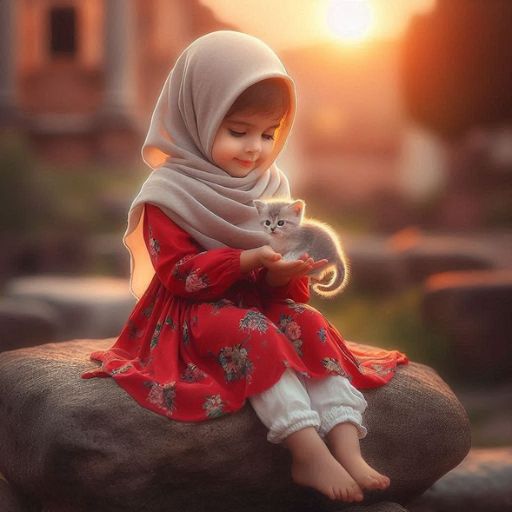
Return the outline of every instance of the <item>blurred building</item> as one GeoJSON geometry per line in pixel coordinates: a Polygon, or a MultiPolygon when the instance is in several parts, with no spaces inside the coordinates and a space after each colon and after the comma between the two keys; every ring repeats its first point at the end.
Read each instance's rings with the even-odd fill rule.
{"type": "Polygon", "coordinates": [[[150,113],[165,78],[176,57],[187,44],[201,34],[227,27],[218,21],[210,10],[194,0],[2,0],[0,4],[0,124],[20,128],[29,135],[39,155],[54,160],[129,159],[138,153],[150,113]]]}
{"type": "Polygon", "coordinates": [[[408,127],[403,113],[399,83],[399,72],[400,47],[397,41],[379,41],[359,47],[347,47],[334,43],[326,44],[290,51],[283,55],[287,67],[297,83],[299,98],[299,106],[295,132],[295,146],[302,155],[297,159],[301,168],[293,172],[293,179],[298,189],[322,191],[324,199],[326,192],[338,204],[348,205],[367,203],[382,195],[396,191],[400,180],[400,162],[404,137],[408,127]]]}

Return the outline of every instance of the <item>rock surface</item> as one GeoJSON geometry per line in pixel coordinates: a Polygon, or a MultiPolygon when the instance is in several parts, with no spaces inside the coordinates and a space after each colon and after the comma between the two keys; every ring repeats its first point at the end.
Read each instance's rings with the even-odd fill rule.
{"type": "MultiPolygon", "coordinates": [[[[174,422],[140,407],[110,379],[80,380],[80,372],[92,366],[87,357],[91,351],[108,347],[113,340],[84,340],[44,345],[0,354],[0,454],[0,472],[26,495],[38,501],[50,512],[128,512],[207,511],[212,512],[276,510],[280,512],[333,511],[347,509],[347,505],[331,502],[314,491],[294,485],[291,480],[289,455],[285,448],[267,443],[265,429],[248,405],[236,414],[197,424],[174,422]]],[[[410,364],[399,369],[395,378],[386,387],[364,392],[369,404],[365,420],[370,433],[362,442],[362,451],[369,462],[390,476],[392,484],[388,492],[367,493],[367,504],[383,501],[404,503],[425,491],[440,477],[458,464],[469,450],[470,440],[467,415],[455,396],[434,371],[422,365],[410,364]]]]}
{"type": "Polygon", "coordinates": [[[27,512],[27,506],[22,502],[8,483],[0,473],[0,510],[3,512],[27,512]]]}
{"type": "Polygon", "coordinates": [[[481,235],[467,237],[453,234],[428,234],[414,228],[406,228],[392,235],[388,242],[389,246],[397,255],[401,255],[405,261],[408,278],[410,283],[419,283],[432,275],[443,272],[454,271],[510,268],[512,252],[512,237],[508,234],[489,236],[481,235]]]}
{"type": "Polygon", "coordinates": [[[72,277],[53,275],[41,275],[13,279],[6,284],[5,294],[7,298],[19,301],[36,301],[51,307],[58,315],[60,319],[59,329],[54,340],[58,341],[74,338],[103,338],[118,335],[133,307],[135,301],[129,291],[128,279],[124,279],[101,277],[72,277]]]}
{"type": "Polygon", "coordinates": [[[345,512],[407,512],[407,509],[396,503],[386,502],[382,502],[375,504],[371,505],[351,506],[343,511],[345,512]]]}
{"type": "Polygon", "coordinates": [[[512,510],[512,447],[507,448],[483,449],[473,449],[460,465],[440,479],[419,499],[410,505],[410,512],[458,512],[462,510],[473,512],[504,512],[512,510]]]}
{"type": "Polygon", "coordinates": [[[382,292],[394,292],[421,283],[430,276],[442,272],[493,269],[510,269],[512,265],[512,232],[465,235],[457,234],[440,234],[425,232],[415,228],[405,228],[390,236],[362,235],[344,235],[342,240],[350,265],[351,287],[360,290],[374,290],[382,292]]]}
{"type": "Polygon", "coordinates": [[[455,272],[444,273],[433,276],[426,282],[424,299],[422,307],[424,316],[427,322],[432,322],[449,334],[452,342],[450,356],[454,371],[459,378],[472,382],[497,381],[512,378],[512,361],[510,343],[510,334],[512,330],[512,270],[455,272]]]}

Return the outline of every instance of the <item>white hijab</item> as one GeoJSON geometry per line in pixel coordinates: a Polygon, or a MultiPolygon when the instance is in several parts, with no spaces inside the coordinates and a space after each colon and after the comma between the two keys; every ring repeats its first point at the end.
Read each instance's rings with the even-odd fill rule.
{"type": "Polygon", "coordinates": [[[181,54],[166,81],[156,105],[142,152],[144,160],[153,170],[130,208],[124,242],[131,254],[131,289],[136,297],[141,297],[155,273],[142,235],[144,203],[156,204],[167,216],[188,233],[205,249],[228,247],[247,249],[265,244],[265,238],[258,223],[256,208],[251,205],[254,199],[276,197],[289,197],[289,187],[286,177],[273,162],[283,147],[292,125],[295,112],[295,91],[293,82],[275,53],[261,41],[246,34],[230,31],[221,31],[208,34],[196,40],[181,54]],[[232,177],[213,163],[211,156],[212,146],[218,129],[226,114],[239,95],[251,85],[268,78],[282,78],[289,90],[290,107],[278,130],[269,167],[254,169],[244,178],[232,177]]]}

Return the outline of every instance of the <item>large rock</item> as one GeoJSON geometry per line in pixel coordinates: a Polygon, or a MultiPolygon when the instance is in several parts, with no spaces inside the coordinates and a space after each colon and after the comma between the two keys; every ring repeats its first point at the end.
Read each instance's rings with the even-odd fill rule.
{"type": "MultiPolygon", "coordinates": [[[[113,276],[123,277],[127,278],[130,274],[130,264],[129,253],[120,241],[120,237],[118,233],[112,234],[99,234],[89,238],[89,245],[92,257],[96,265],[100,267],[104,273],[113,276]]],[[[130,205],[124,205],[122,211],[127,211],[130,205]]]]}
{"type": "Polygon", "coordinates": [[[371,505],[359,505],[351,506],[344,511],[346,512],[407,512],[407,509],[396,503],[386,502],[381,502],[371,505]]]}
{"type": "Polygon", "coordinates": [[[503,446],[512,445],[512,382],[495,386],[482,386],[476,387],[472,385],[458,389],[457,396],[469,415],[472,429],[472,446],[503,446]]]}
{"type": "MultiPolygon", "coordinates": [[[[489,247],[490,242],[477,237],[467,237],[452,235],[426,234],[414,228],[407,228],[400,231],[388,240],[388,247],[394,252],[396,257],[400,256],[404,262],[407,278],[410,283],[420,283],[430,276],[441,272],[498,268],[502,262],[489,247]]],[[[499,247],[494,240],[494,246],[499,247]]]]}
{"type": "MultiPolygon", "coordinates": [[[[80,373],[91,366],[87,356],[91,351],[108,347],[113,340],[87,340],[44,345],[0,354],[0,387],[3,391],[0,404],[0,470],[10,482],[28,496],[36,499],[50,512],[179,511],[228,512],[232,510],[257,511],[336,511],[347,506],[332,502],[312,490],[294,485],[290,479],[290,455],[284,448],[267,442],[265,429],[248,405],[237,413],[206,422],[192,424],[173,421],[142,408],[110,379],[81,380],[80,373]]],[[[365,392],[369,405],[365,420],[370,433],[362,442],[362,450],[368,461],[391,477],[392,485],[387,492],[368,493],[366,502],[386,501],[403,503],[425,491],[440,477],[458,464],[470,449],[470,431],[466,413],[452,392],[433,370],[417,363],[398,368],[396,377],[385,387],[365,392]]]]}
{"type": "Polygon", "coordinates": [[[364,290],[377,290],[381,292],[394,292],[422,282],[430,276],[441,272],[470,270],[503,269],[512,267],[512,232],[469,235],[429,233],[415,228],[405,228],[392,236],[360,235],[344,235],[343,242],[350,264],[351,276],[351,287],[364,290]]]}
{"type": "Polygon", "coordinates": [[[458,512],[462,510],[473,512],[504,512],[512,510],[512,447],[484,449],[473,449],[460,465],[439,480],[420,498],[413,503],[410,508],[410,512],[458,512]]]}
{"type": "Polygon", "coordinates": [[[406,259],[391,248],[384,237],[368,236],[354,236],[343,238],[344,246],[349,261],[350,275],[350,287],[359,290],[368,290],[384,292],[395,292],[402,289],[409,284],[408,279],[406,259]]]}
{"type": "Polygon", "coordinates": [[[28,512],[28,504],[23,502],[17,495],[2,475],[0,473],[0,510],[3,512],[28,512]]]}
{"type": "Polygon", "coordinates": [[[68,274],[87,272],[93,263],[87,238],[78,228],[73,231],[61,228],[56,232],[52,233],[47,231],[43,234],[27,233],[13,234],[0,238],[0,247],[2,247],[2,254],[0,258],[0,279],[29,274],[63,273],[68,274]]]}
{"type": "Polygon", "coordinates": [[[135,300],[130,293],[127,279],[100,277],[74,277],[55,275],[40,275],[13,279],[7,283],[5,290],[5,297],[20,301],[37,301],[51,307],[60,317],[59,329],[54,340],[59,341],[74,338],[103,338],[118,335],[133,307],[135,300]]]}
{"type": "Polygon", "coordinates": [[[455,272],[444,273],[433,276],[426,282],[424,299],[422,308],[425,320],[444,330],[450,337],[451,343],[449,357],[454,373],[459,379],[471,382],[496,381],[510,379],[512,375],[512,352],[510,346],[512,327],[512,270],[498,270],[494,271],[455,272]]]}
{"type": "Polygon", "coordinates": [[[61,319],[56,310],[49,305],[39,301],[17,299],[2,299],[0,302],[0,352],[44,343],[56,338],[61,324],[61,319]]]}

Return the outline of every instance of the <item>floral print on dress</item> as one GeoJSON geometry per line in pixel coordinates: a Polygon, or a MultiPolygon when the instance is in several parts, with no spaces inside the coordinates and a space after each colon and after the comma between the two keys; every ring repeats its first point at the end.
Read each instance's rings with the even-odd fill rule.
{"type": "Polygon", "coordinates": [[[240,329],[247,330],[262,332],[266,332],[268,328],[267,318],[260,312],[251,310],[246,313],[246,314],[240,321],[240,329]]]}
{"type": "Polygon", "coordinates": [[[286,325],[284,333],[291,341],[296,340],[300,338],[302,333],[300,327],[295,321],[291,321],[286,325]]]}
{"type": "Polygon", "coordinates": [[[221,309],[226,307],[228,306],[232,306],[235,304],[230,300],[222,298],[217,301],[211,303],[212,309],[212,314],[214,315],[218,315],[221,309]]]}
{"type": "Polygon", "coordinates": [[[152,314],[154,309],[155,303],[153,300],[146,308],[144,308],[142,312],[145,318],[149,319],[152,314]]]}
{"type": "Polygon", "coordinates": [[[368,374],[375,373],[381,376],[385,376],[392,372],[396,371],[395,370],[394,368],[387,368],[379,364],[371,364],[370,367],[359,366],[361,371],[362,369],[363,373],[368,374]]]}
{"type": "Polygon", "coordinates": [[[186,321],[183,322],[182,331],[182,339],[184,344],[189,344],[190,340],[189,327],[186,321]]]}
{"type": "Polygon", "coordinates": [[[149,249],[150,255],[154,260],[158,259],[158,257],[160,253],[160,245],[159,241],[155,238],[153,236],[153,232],[151,226],[149,228],[149,249]]]}
{"type": "Polygon", "coordinates": [[[330,357],[325,357],[327,358],[323,358],[322,363],[325,368],[330,372],[335,373],[339,375],[347,377],[347,375],[340,365],[338,360],[334,358],[330,357]]]}
{"type": "Polygon", "coordinates": [[[177,325],[173,318],[169,316],[167,317],[166,317],[164,322],[165,324],[169,329],[174,330],[176,329],[177,325]]]}
{"type": "Polygon", "coordinates": [[[195,257],[196,256],[192,254],[190,254],[181,258],[175,265],[172,273],[173,277],[177,279],[182,281],[186,281],[187,278],[190,273],[190,271],[183,271],[182,266],[188,261],[195,257]]]}
{"type": "Polygon", "coordinates": [[[253,364],[248,356],[248,350],[240,344],[237,345],[224,347],[219,353],[218,360],[225,373],[226,380],[230,382],[244,378],[248,378],[252,374],[253,368],[253,364]]]}
{"type": "Polygon", "coordinates": [[[139,328],[134,322],[130,320],[127,325],[128,333],[128,338],[132,340],[137,338],[141,338],[144,333],[144,329],[139,328]]]}
{"type": "Polygon", "coordinates": [[[185,289],[188,293],[192,293],[200,290],[205,288],[209,286],[208,278],[206,274],[199,275],[200,269],[195,269],[186,277],[185,282],[185,289]]]}
{"type": "Polygon", "coordinates": [[[139,364],[141,369],[147,369],[147,373],[151,374],[155,373],[154,372],[152,368],[153,360],[154,360],[152,356],[146,356],[148,357],[144,357],[139,360],[139,364]]]}
{"type": "Polygon", "coordinates": [[[206,416],[209,418],[215,418],[221,416],[223,413],[224,407],[225,405],[220,395],[220,394],[213,395],[207,396],[203,404],[203,408],[206,412],[206,416]]]}
{"type": "Polygon", "coordinates": [[[162,323],[157,323],[153,334],[150,343],[150,349],[153,350],[158,344],[162,327],[162,323]]]}
{"type": "Polygon", "coordinates": [[[299,339],[295,340],[292,340],[292,344],[294,347],[297,353],[300,357],[303,357],[303,353],[302,349],[303,341],[299,339]]]}
{"type": "Polygon", "coordinates": [[[306,310],[306,308],[304,304],[297,303],[291,299],[286,299],[285,301],[289,308],[296,312],[297,313],[301,314],[302,313],[306,310]]]}
{"type": "Polygon", "coordinates": [[[198,382],[206,378],[206,374],[201,370],[193,363],[187,363],[187,367],[181,376],[181,380],[185,382],[198,382]]]}
{"type": "Polygon", "coordinates": [[[281,314],[279,322],[279,329],[292,343],[296,351],[301,358],[303,355],[302,348],[303,342],[301,339],[302,332],[300,327],[298,323],[289,315],[281,314]]]}
{"type": "Polygon", "coordinates": [[[327,339],[327,332],[325,328],[323,327],[322,327],[317,331],[317,335],[321,343],[326,343],[327,339]]]}
{"type": "Polygon", "coordinates": [[[173,412],[175,408],[176,387],[176,383],[175,381],[164,384],[160,384],[157,382],[146,382],[145,385],[151,388],[147,396],[148,401],[164,411],[169,415],[173,412]]]}
{"type": "Polygon", "coordinates": [[[112,369],[111,372],[110,372],[112,376],[120,374],[127,373],[131,368],[132,370],[132,365],[130,364],[126,364],[119,367],[120,368],[112,369]]]}

